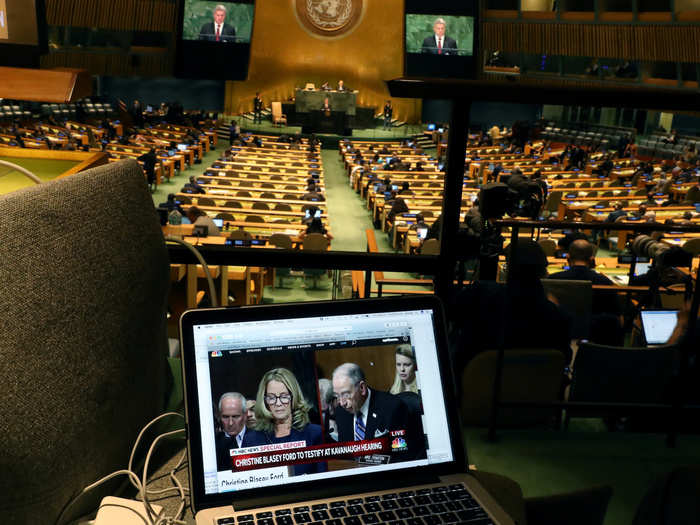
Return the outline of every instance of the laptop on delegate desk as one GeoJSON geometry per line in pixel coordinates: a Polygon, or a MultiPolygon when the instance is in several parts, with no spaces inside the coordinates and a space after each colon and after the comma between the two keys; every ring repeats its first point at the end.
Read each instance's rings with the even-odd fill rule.
{"type": "Polygon", "coordinates": [[[445,523],[514,524],[467,470],[467,461],[455,399],[441,304],[435,296],[271,305],[230,309],[207,309],[187,311],[180,320],[191,499],[197,525],[315,523],[346,525],[370,523],[427,523],[425,516],[435,511],[445,523]],[[217,419],[217,405],[223,393],[238,392],[251,399],[257,397],[256,426],[246,429],[239,449],[225,444],[224,423],[233,434],[241,424],[241,400],[224,397],[228,417],[220,423],[217,419]],[[364,373],[365,380],[353,383],[347,373],[336,373],[335,400],[329,400],[333,411],[322,404],[318,380],[333,380],[333,371],[343,363],[356,363],[364,373]],[[417,393],[388,394],[398,375],[396,363],[410,361],[397,356],[398,345],[416,357],[413,378],[410,369],[403,379],[417,388],[417,393]],[[276,429],[274,416],[283,421],[293,412],[292,429],[276,429]],[[358,417],[351,407],[364,399],[358,417]],[[271,370],[277,379],[261,381],[271,370]],[[294,401],[304,397],[308,410],[294,401]]]}

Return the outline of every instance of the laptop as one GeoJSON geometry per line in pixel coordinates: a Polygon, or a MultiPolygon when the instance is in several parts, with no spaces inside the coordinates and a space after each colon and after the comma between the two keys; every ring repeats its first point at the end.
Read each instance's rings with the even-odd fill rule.
{"type": "Polygon", "coordinates": [[[197,525],[322,523],[331,525],[422,521],[434,511],[444,523],[514,524],[469,472],[448,359],[444,317],[438,298],[419,297],[280,304],[230,309],[202,309],[185,312],[180,320],[191,499],[197,525]],[[245,419],[239,394],[256,403],[245,419]],[[393,384],[410,386],[411,391],[391,394],[393,384]],[[414,361],[414,368],[396,367],[414,361]]]}
{"type": "Polygon", "coordinates": [[[677,316],[678,310],[642,310],[640,313],[641,318],[643,335],[647,345],[662,345],[668,342],[677,324],[677,316]]]}

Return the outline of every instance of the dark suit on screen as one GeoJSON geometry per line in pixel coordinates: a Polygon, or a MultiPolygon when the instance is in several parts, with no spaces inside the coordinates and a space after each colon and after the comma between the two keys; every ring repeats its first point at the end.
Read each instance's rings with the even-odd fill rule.
{"type": "MultiPolygon", "coordinates": [[[[371,389],[367,419],[365,423],[365,439],[369,440],[388,436],[391,441],[391,431],[398,430],[409,431],[409,415],[407,406],[397,396],[371,389]]],[[[336,422],[338,429],[339,442],[354,441],[354,415],[340,406],[335,409],[336,422]]],[[[413,459],[417,452],[413,450],[414,446],[409,443],[409,449],[406,454],[392,455],[392,461],[413,459]]]]}
{"type": "MultiPolygon", "coordinates": [[[[199,36],[199,40],[212,41],[216,41],[215,26],[214,21],[203,25],[200,30],[199,36]]],[[[219,42],[235,42],[235,37],[236,33],[235,28],[231,25],[224,23],[222,26],[219,42]]]]}
{"type": "MultiPolygon", "coordinates": [[[[228,470],[232,470],[230,450],[234,448],[239,448],[235,436],[229,436],[222,432],[218,432],[215,437],[215,441],[217,461],[217,471],[228,470]]],[[[256,437],[257,432],[246,429],[242,441],[241,448],[257,445],[259,440],[256,437]]]]}
{"type": "MultiPolygon", "coordinates": [[[[438,54],[438,50],[436,37],[434,34],[425,38],[423,42],[421,52],[431,54],[438,54]]],[[[453,55],[457,54],[457,44],[456,40],[447,36],[443,37],[442,55],[453,55]]]]}

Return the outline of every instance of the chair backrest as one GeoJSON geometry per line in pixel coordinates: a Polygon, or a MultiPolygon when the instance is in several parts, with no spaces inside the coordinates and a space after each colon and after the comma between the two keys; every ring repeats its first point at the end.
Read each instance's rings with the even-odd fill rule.
{"type": "Polygon", "coordinates": [[[264,202],[254,202],[252,205],[252,209],[267,210],[271,209],[270,208],[268,204],[264,202]]]}
{"type": "Polygon", "coordinates": [[[288,249],[292,249],[292,241],[290,236],[286,234],[280,233],[274,233],[269,238],[269,243],[274,246],[278,248],[288,249]]]}
{"type": "Polygon", "coordinates": [[[245,222],[254,222],[261,223],[265,222],[263,217],[256,215],[249,215],[245,217],[245,222]]]}
{"type": "Polygon", "coordinates": [[[238,208],[243,208],[242,204],[238,201],[230,200],[225,202],[225,206],[227,207],[238,208]]]}
{"type": "Polygon", "coordinates": [[[222,219],[226,221],[235,221],[235,217],[230,213],[226,212],[223,212],[216,214],[215,218],[220,219],[222,219]]]}
{"type": "MultiPolygon", "coordinates": [[[[563,378],[564,356],[561,351],[549,349],[506,349],[504,355],[504,360],[501,387],[501,401],[521,401],[544,402],[558,400],[563,378]]],[[[494,381],[496,373],[498,352],[494,349],[478,353],[467,365],[462,375],[461,411],[463,425],[486,426],[490,419],[494,381]]],[[[521,426],[547,422],[554,412],[549,409],[500,408],[498,422],[499,426],[521,426]]]]}
{"type": "Polygon", "coordinates": [[[440,241],[437,239],[431,238],[433,239],[428,239],[422,244],[420,252],[423,255],[438,255],[440,252],[440,241]]]}
{"type": "Polygon", "coordinates": [[[549,195],[546,201],[544,206],[544,210],[552,213],[557,211],[562,198],[563,192],[561,191],[552,191],[549,195]]]}
{"type": "Polygon", "coordinates": [[[197,202],[198,206],[215,206],[215,202],[213,199],[206,197],[198,197],[197,202]]]}
{"type": "Polygon", "coordinates": [[[694,256],[700,255],[700,238],[693,238],[685,242],[682,246],[683,250],[684,250],[690,253],[694,256]]]}
{"type": "Polygon", "coordinates": [[[555,241],[551,239],[542,239],[537,242],[542,248],[546,256],[554,256],[556,251],[557,245],[555,241]]]}
{"type": "Polygon", "coordinates": [[[590,281],[555,279],[542,279],[542,285],[547,293],[553,295],[556,299],[560,307],[572,316],[573,321],[572,326],[572,338],[584,338],[589,336],[591,327],[592,309],[593,296],[592,285],[590,281]]]}
{"type": "Polygon", "coordinates": [[[327,250],[329,243],[328,239],[323,235],[319,233],[312,233],[306,235],[303,240],[303,250],[323,251],[327,250]]]}
{"type": "Polygon", "coordinates": [[[166,311],[169,274],[168,256],[153,202],[137,162],[125,160],[0,196],[0,269],[3,336],[0,340],[0,382],[3,386],[0,409],[3,456],[0,478],[0,523],[51,523],[80,489],[124,465],[130,449],[141,427],[164,410],[167,344],[166,311]],[[115,208],[114,195],[129,195],[115,208]]]}
{"type": "Polygon", "coordinates": [[[252,236],[249,232],[244,230],[239,229],[237,230],[232,230],[228,236],[229,239],[234,240],[252,240],[252,236]]]}
{"type": "Polygon", "coordinates": [[[292,211],[292,209],[291,205],[284,203],[277,203],[274,208],[277,211],[292,211]]]}
{"type": "Polygon", "coordinates": [[[666,395],[671,379],[678,348],[672,345],[648,348],[633,348],[615,347],[583,342],[578,347],[573,367],[573,378],[569,395],[569,401],[625,403],[660,403],[669,401],[666,395]]]}
{"type": "Polygon", "coordinates": [[[277,118],[281,117],[282,113],[282,109],[281,102],[277,101],[273,101],[272,103],[271,101],[271,110],[273,118],[277,118]]]}

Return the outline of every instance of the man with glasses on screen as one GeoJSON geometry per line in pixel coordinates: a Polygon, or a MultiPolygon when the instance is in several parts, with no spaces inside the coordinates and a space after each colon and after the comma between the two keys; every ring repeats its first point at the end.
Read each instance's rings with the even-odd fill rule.
{"type": "Polygon", "coordinates": [[[421,52],[423,53],[445,55],[452,55],[457,54],[457,44],[456,40],[445,35],[446,29],[446,21],[442,18],[437,18],[433,25],[433,30],[434,34],[424,39],[421,52]]]}
{"type": "Polygon", "coordinates": [[[220,4],[214,8],[213,15],[213,22],[207,23],[201,27],[199,35],[199,40],[203,40],[217,42],[235,42],[235,38],[236,32],[233,26],[225,23],[225,19],[227,11],[226,7],[220,4]]]}
{"type": "Polygon", "coordinates": [[[358,441],[375,439],[386,435],[393,431],[407,430],[407,408],[396,396],[370,388],[366,381],[364,372],[360,366],[354,363],[346,363],[337,367],[332,374],[332,381],[333,391],[338,399],[339,406],[335,411],[339,441],[358,441]]]}

